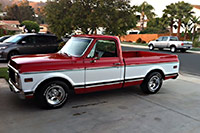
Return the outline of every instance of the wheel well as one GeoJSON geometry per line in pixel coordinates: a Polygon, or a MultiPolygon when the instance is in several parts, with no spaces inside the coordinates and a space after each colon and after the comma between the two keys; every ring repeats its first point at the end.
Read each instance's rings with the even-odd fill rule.
{"type": "Polygon", "coordinates": [[[39,88],[43,85],[48,82],[55,81],[55,80],[62,81],[68,85],[69,87],[69,89],[70,93],[74,93],[74,88],[71,83],[67,80],[63,78],[57,77],[52,77],[54,78],[50,78],[43,81],[38,85],[35,91],[35,94],[39,88]]]}
{"type": "Polygon", "coordinates": [[[9,57],[11,52],[17,52],[19,55],[19,51],[15,50],[10,50],[12,51],[9,51],[7,55],[7,60],[10,60],[8,58],[11,58],[9,57]]]}
{"type": "Polygon", "coordinates": [[[173,43],[171,46],[170,44],[170,48],[173,47],[177,48],[176,47],[173,43]]]}
{"type": "Polygon", "coordinates": [[[12,53],[10,52],[15,52],[19,53],[19,51],[17,50],[11,50],[8,54],[12,53]]]}
{"type": "Polygon", "coordinates": [[[165,76],[163,71],[159,69],[155,69],[153,70],[152,70],[146,74],[148,75],[144,76],[146,77],[151,73],[155,72],[159,72],[162,76],[163,79],[165,79],[165,76]]]}

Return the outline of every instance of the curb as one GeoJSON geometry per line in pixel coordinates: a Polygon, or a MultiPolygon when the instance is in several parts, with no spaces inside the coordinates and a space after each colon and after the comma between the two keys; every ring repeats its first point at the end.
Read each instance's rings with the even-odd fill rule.
{"type": "MultiPolygon", "coordinates": [[[[136,48],[140,48],[149,49],[148,46],[143,46],[137,45],[133,45],[122,43],[121,42],[121,46],[132,47],[136,48]]],[[[186,51],[190,53],[200,54],[200,51],[196,51],[188,50],[186,51]]]]}

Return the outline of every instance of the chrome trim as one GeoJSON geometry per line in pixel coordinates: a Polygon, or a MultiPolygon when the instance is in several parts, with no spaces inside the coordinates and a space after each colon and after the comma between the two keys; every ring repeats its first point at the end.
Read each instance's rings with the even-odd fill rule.
{"type": "Polygon", "coordinates": [[[12,86],[13,91],[16,93],[20,93],[21,91],[12,83],[10,79],[9,80],[9,84],[11,88],[12,86]]]}
{"type": "Polygon", "coordinates": [[[143,81],[144,79],[145,78],[142,78],[138,79],[131,79],[133,80],[129,79],[127,79],[126,78],[125,83],[130,82],[139,81],[143,81]]]}
{"type": "Polygon", "coordinates": [[[19,71],[17,70],[9,64],[8,63],[8,67],[9,67],[15,71],[17,73],[19,73],[19,71]]]}

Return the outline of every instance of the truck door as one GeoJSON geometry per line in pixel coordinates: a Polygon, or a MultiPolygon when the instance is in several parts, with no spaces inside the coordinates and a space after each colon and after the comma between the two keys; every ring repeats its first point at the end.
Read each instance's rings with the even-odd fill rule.
{"type": "Polygon", "coordinates": [[[159,48],[161,47],[161,42],[163,37],[159,37],[156,41],[154,47],[159,48]]]}
{"type": "Polygon", "coordinates": [[[162,41],[160,41],[160,48],[167,48],[168,40],[169,37],[162,37],[162,41]]]}
{"type": "Polygon", "coordinates": [[[92,49],[85,60],[86,71],[85,76],[85,87],[89,92],[94,91],[109,89],[120,88],[122,87],[124,75],[124,65],[122,61],[120,60],[119,55],[119,49],[117,49],[116,42],[113,40],[96,40],[96,42],[92,49]]]}

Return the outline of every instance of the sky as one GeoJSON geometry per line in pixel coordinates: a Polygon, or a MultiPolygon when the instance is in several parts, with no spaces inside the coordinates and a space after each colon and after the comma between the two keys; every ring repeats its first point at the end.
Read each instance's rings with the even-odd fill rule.
{"type": "Polygon", "coordinates": [[[155,10],[155,13],[159,16],[157,17],[161,17],[162,15],[162,10],[164,10],[166,6],[166,5],[170,5],[171,3],[175,3],[179,1],[183,1],[189,3],[193,5],[200,5],[200,0],[130,0],[132,5],[139,5],[145,1],[153,6],[155,10]]]}
{"type": "MultiPolygon", "coordinates": [[[[180,1],[182,0],[180,0],[130,0],[132,5],[139,5],[143,2],[145,1],[153,6],[155,10],[155,13],[159,16],[157,17],[161,17],[162,15],[162,10],[165,9],[166,5],[168,5],[172,3],[174,3],[180,1]]],[[[185,2],[189,3],[193,5],[200,5],[200,0],[183,0],[185,2]]],[[[45,2],[47,0],[31,0],[29,1],[34,1],[38,2],[41,1],[45,2]]]]}

